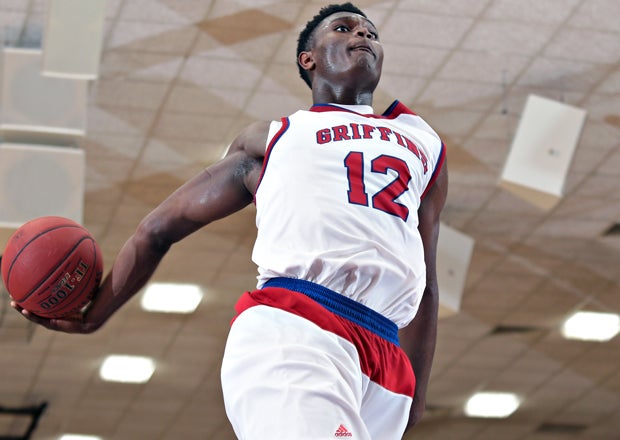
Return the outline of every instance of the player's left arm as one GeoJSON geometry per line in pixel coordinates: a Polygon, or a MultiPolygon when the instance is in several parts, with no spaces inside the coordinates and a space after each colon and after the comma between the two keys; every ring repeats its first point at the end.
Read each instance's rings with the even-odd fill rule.
{"type": "Polygon", "coordinates": [[[426,285],[418,311],[413,321],[399,333],[401,345],[411,361],[416,377],[416,385],[407,428],[409,429],[421,419],[425,408],[427,388],[429,381],[436,343],[439,297],[436,268],[436,255],[439,230],[440,214],[446,201],[448,182],[447,164],[445,160],[434,183],[425,196],[418,211],[419,219],[419,229],[423,242],[426,267],[426,285]]]}

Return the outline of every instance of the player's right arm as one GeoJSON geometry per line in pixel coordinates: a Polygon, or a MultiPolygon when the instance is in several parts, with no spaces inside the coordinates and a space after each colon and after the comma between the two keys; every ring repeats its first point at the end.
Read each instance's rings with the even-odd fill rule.
{"type": "Polygon", "coordinates": [[[245,207],[251,202],[262,167],[269,127],[269,123],[257,123],[248,127],[233,141],[225,158],[204,170],[179,188],[143,219],[134,233],[121,248],[110,271],[103,281],[96,295],[80,320],[54,319],[45,319],[32,314],[13,303],[12,305],[28,319],[49,329],[73,333],[91,333],[99,328],[125,303],[143,287],[153,274],[162,259],[172,245],[211,222],[229,215],[245,207]]]}

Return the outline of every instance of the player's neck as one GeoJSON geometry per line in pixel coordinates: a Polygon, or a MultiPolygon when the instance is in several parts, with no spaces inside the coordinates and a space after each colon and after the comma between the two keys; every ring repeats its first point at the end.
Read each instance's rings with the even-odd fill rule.
{"type": "Polygon", "coordinates": [[[348,105],[368,105],[372,106],[373,96],[373,91],[365,90],[357,88],[352,88],[344,86],[336,86],[324,83],[322,84],[314,84],[312,90],[313,104],[330,103],[348,105]]]}

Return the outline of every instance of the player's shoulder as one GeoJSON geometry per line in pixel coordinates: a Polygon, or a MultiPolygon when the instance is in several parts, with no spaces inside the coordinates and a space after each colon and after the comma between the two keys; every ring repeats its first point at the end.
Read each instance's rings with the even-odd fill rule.
{"type": "Polygon", "coordinates": [[[263,157],[265,153],[265,149],[269,132],[271,121],[257,121],[245,127],[234,139],[229,149],[229,153],[240,152],[244,152],[248,155],[254,157],[263,157]]]}

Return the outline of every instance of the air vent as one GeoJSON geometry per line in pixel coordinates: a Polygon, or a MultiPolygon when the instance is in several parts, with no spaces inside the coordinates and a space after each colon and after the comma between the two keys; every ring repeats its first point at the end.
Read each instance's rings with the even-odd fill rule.
{"type": "Polygon", "coordinates": [[[519,326],[503,325],[499,325],[491,330],[490,334],[493,335],[517,334],[521,334],[535,331],[542,330],[540,328],[531,326],[519,326]]]}
{"type": "Polygon", "coordinates": [[[543,423],[537,428],[536,432],[541,433],[547,434],[570,435],[577,435],[581,433],[588,428],[586,425],[569,424],[553,423],[543,423]]]}
{"type": "Polygon", "coordinates": [[[0,432],[0,439],[15,440],[26,440],[30,439],[37,426],[40,418],[43,414],[48,406],[48,402],[44,402],[36,406],[13,408],[7,407],[0,405],[0,415],[4,420],[3,426],[11,426],[11,432],[0,432]]]}
{"type": "Polygon", "coordinates": [[[427,421],[433,419],[448,417],[452,414],[453,408],[449,406],[437,405],[431,404],[427,404],[425,409],[423,421],[427,421]]]}
{"type": "Polygon", "coordinates": [[[603,234],[604,237],[615,236],[620,236],[620,223],[613,223],[603,234]]]}

